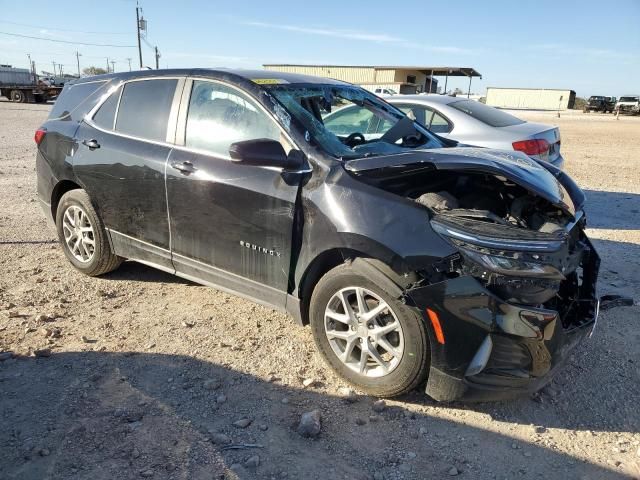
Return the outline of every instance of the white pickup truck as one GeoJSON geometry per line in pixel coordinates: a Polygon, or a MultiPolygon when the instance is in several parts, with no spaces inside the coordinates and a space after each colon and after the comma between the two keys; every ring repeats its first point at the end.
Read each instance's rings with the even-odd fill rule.
{"type": "Polygon", "coordinates": [[[623,113],[640,114],[640,96],[636,95],[624,95],[626,96],[621,96],[616,104],[615,110],[623,113]]]}

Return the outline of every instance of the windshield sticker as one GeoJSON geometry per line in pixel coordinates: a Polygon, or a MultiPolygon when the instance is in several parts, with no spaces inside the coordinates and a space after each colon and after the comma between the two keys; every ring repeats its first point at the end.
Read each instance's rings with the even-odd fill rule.
{"type": "Polygon", "coordinates": [[[257,84],[262,85],[271,85],[286,84],[290,83],[288,81],[284,79],[270,78],[254,78],[256,79],[251,79],[251,81],[257,84]]]}

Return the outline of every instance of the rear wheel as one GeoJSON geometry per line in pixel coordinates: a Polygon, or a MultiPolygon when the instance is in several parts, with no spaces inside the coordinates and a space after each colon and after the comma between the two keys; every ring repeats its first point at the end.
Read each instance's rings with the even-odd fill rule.
{"type": "Polygon", "coordinates": [[[114,270],[120,266],[124,259],[113,254],[107,238],[107,234],[103,224],[92,205],[88,196],[84,190],[71,190],[63,195],[58,205],[56,217],[56,224],[59,240],[68,259],[76,269],[90,276],[97,276],[114,270]]]}
{"type": "Polygon", "coordinates": [[[351,264],[344,264],[325,274],[314,289],[310,306],[310,321],[317,347],[328,364],[341,376],[361,390],[371,395],[385,397],[397,396],[413,389],[425,379],[429,364],[428,338],[424,323],[416,312],[400,302],[394,295],[377,285],[357,271],[351,264]]]}
{"type": "Polygon", "coordinates": [[[13,102],[18,103],[22,103],[26,101],[26,97],[24,93],[20,90],[12,90],[10,93],[10,100],[13,102]]]}

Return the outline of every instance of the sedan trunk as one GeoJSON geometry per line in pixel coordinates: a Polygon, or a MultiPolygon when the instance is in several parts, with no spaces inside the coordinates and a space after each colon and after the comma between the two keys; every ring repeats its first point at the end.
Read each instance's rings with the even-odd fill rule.
{"type": "Polygon", "coordinates": [[[515,138],[522,140],[531,140],[538,139],[545,140],[549,145],[549,150],[547,154],[537,155],[532,155],[533,157],[550,162],[554,162],[559,156],[561,143],[560,130],[556,127],[549,127],[549,125],[529,122],[503,127],[498,127],[499,129],[510,133],[515,138]]]}

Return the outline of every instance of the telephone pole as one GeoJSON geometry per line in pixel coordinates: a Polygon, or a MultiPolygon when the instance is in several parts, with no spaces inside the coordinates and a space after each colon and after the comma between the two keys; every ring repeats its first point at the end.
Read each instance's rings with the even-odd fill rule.
{"type": "Polygon", "coordinates": [[[79,58],[81,55],[77,50],[76,52],[77,66],[78,78],[82,77],[81,76],[81,74],[80,67],[79,58]]]}
{"type": "Polygon", "coordinates": [[[129,56],[127,59],[129,67],[129,71],[131,71],[131,60],[132,60],[129,56]]]}
{"type": "Polygon", "coordinates": [[[112,66],[111,72],[115,73],[115,65],[116,61],[112,60],[110,62],[112,66]]]}
{"type": "Polygon", "coordinates": [[[106,67],[107,73],[110,73],[109,60],[108,56],[107,58],[106,56],[106,67]]]}
{"type": "Polygon", "coordinates": [[[56,74],[56,62],[54,61],[52,61],[53,70],[52,74],[55,78],[56,74]]]}
{"type": "Polygon", "coordinates": [[[160,54],[156,45],[155,47],[155,61],[156,69],[159,69],[159,59],[161,55],[160,54]]]}
{"type": "Polygon", "coordinates": [[[28,52],[27,56],[29,61],[29,67],[30,71],[33,81],[33,83],[36,83],[36,79],[34,73],[33,64],[31,60],[31,56],[28,52]]]}
{"type": "Polygon", "coordinates": [[[139,65],[141,70],[143,67],[143,62],[141,46],[141,40],[140,31],[141,23],[139,13],[139,9],[138,2],[136,2],[136,21],[137,37],[139,56],[139,65]]]}

